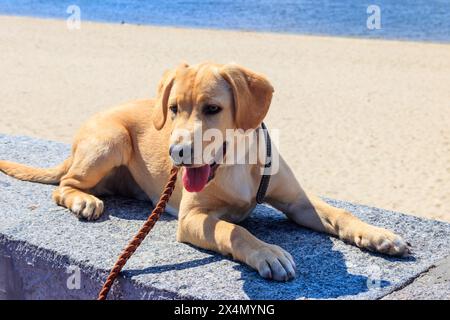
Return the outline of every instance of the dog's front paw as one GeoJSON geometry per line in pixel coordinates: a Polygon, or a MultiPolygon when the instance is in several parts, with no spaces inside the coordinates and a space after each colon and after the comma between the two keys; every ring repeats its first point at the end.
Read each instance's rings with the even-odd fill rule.
{"type": "Polygon", "coordinates": [[[370,229],[363,233],[356,236],[355,239],[355,244],[359,247],[367,249],[385,254],[396,256],[408,256],[411,252],[411,248],[410,244],[401,237],[390,231],[382,228],[376,227],[371,227],[370,229]]]}
{"type": "Polygon", "coordinates": [[[256,269],[263,278],[271,279],[279,281],[287,281],[293,279],[295,276],[295,263],[291,255],[279,246],[266,244],[253,252],[247,259],[249,265],[256,269]]]}

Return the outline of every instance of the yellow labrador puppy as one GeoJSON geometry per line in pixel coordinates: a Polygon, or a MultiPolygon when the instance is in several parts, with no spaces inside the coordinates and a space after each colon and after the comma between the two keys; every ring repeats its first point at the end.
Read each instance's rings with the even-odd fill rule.
{"type": "MultiPolygon", "coordinates": [[[[202,130],[214,129],[225,136],[227,129],[259,129],[271,102],[273,87],[264,76],[234,64],[224,65],[205,63],[194,66],[182,65],[165,73],[160,83],[156,99],[132,102],[95,115],[82,126],[74,140],[71,156],[57,167],[49,169],[38,169],[6,161],[0,161],[0,170],[7,174],[23,180],[60,185],[53,191],[53,199],[57,204],[68,208],[79,217],[90,220],[99,218],[103,211],[103,203],[97,196],[118,194],[156,201],[169,176],[169,172],[174,162],[174,154],[180,155],[187,143],[176,132],[182,130],[190,135],[196,134],[196,123],[202,124],[202,130]]],[[[263,242],[242,227],[236,224],[246,218],[256,205],[256,196],[261,180],[261,155],[255,164],[220,164],[214,161],[206,163],[201,160],[191,163],[178,162],[181,177],[171,198],[167,211],[178,215],[177,240],[215,251],[245,263],[257,270],[262,277],[282,281],[295,278],[295,264],[290,254],[278,246],[263,242]]],[[[287,164],[280,156],[278,171],[272,173],[264,201],[280,210],[297,224],[336,236],[359,247],[392,255],[402,256],[409,254],[409,244],[392,232],[363,222],[344,210],[329,205],[317,197],[306,193],[300,186],[287,164]]],[[[276,149],[272,145],[273,154],[278,155],[276,149]]],[[[207,141],[202,143],[204,148],[208,146],[207,141]]]]}

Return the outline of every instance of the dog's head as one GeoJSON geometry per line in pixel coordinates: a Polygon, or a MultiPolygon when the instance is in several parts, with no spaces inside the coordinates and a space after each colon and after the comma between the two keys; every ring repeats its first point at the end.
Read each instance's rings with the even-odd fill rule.
{"type": "Polygon", "coordinates": [[[167,119],[171,118],[171,128],[172,132],[168,150],[175,164],[185,166],[183,178],[185,188],[189,191],[200,191],[213,176],[218,163],[217,159],[223,155],[226,145],[224,141],[228,129],[238,129],[247,130],[257,128],[267,114],[272,98],[273,88],[269,81],[263,76],[238,65],[233,64],[221,65],[210,63],[203,63],[195,66],[181,65],[175,69],[166,72],[159,84],[155,115],[153,119],[155,128],[159,130],[168,123],[167,119]],[[224,137],[222,141],[217,141],[218,136],[224,137]],[[206,159],[205,155],[210,155],[210,159],[206,159]]]}

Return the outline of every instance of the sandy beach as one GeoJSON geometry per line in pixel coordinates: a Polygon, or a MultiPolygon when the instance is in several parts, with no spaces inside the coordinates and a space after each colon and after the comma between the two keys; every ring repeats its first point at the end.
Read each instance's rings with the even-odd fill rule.
{"type": "Polygon", "coordinates": [[[68,30],[65,21],[18,17],[0,16],[0,133],[34,136],[69,143],[78,126],[93,113],[129,100],[152,97],[163,71],[183,61],[193,64],[207,60],[223,63],[235,62],[267,75],[275,88],[274,98],[266,123],[272,129],[281,129],[280,150],[304,187],[320,195],[446,221],[450,221],[450,44],[440,44],[260,33],[155,27],[149,26],[103,24],[83,21],[80,30],[68,30]]]}

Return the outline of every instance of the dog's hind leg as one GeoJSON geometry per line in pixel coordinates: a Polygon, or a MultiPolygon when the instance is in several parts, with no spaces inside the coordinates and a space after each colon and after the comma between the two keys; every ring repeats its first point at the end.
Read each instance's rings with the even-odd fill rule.
{"type": "Polygon", "coordinates": [[[93,189],[112,169],[121,165],[127,165],[131,152],[131,142],[127,131],[123,128],[118,127],[110,130],[104,128],[95,132],[90,135],[84,134],[82,138],[79,138],[73,149],[73,162],[67,173],[62,178],[59,186],[53,193],[53,198],[57,204],[68,208],[79,217],[84,219],[93,220],[99,218],[103,211],[103,202],[94,195],[93,189]]]}

